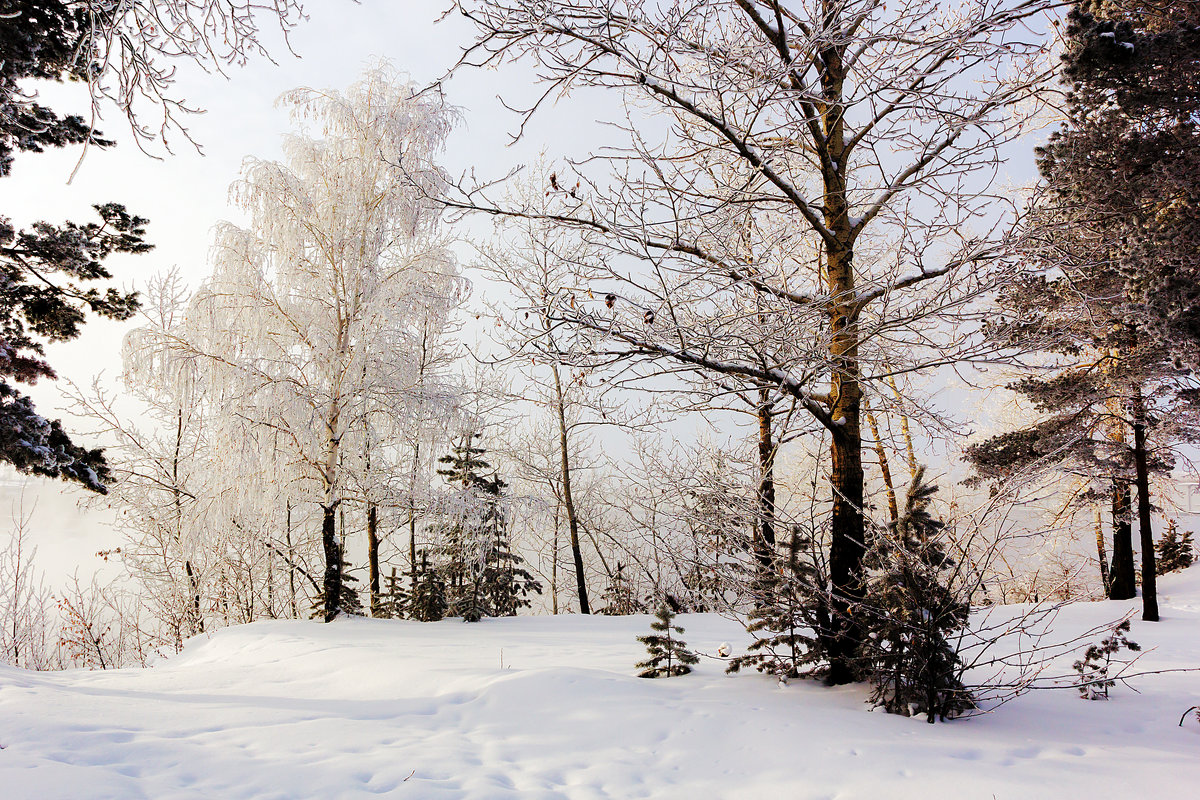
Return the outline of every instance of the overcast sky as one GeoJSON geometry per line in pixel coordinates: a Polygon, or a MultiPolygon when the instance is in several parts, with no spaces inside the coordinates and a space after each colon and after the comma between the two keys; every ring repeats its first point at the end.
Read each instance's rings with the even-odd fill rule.
{"type": "MultiPolygon", "coordinates": [[[[245,157],[277,158],[282,134],[294,129],[285,112],[273,105],[280,93],[298,86],[342,89],[357,80],[365,68],[385,58],[421,85],[439,79],[456,60],[473,31],[455,16],[435,25],[444,0],[322,0],[309,3],[310,18],[291,34],[292,55],[280,41],[272,50],[276,64],[261,58],[225,77],[182,65],[173,95],[207,111],[186,121],[191,135],[203,147],[203,155],[177,136],[172,141],[173,155],[152,147],[154,158],[133,147],[122,116],[110,108],[100,128],[122,144],[110,150],[92,149],[80,165],[78,150],[17,156],[13,176],[0,181],[0,208],[20,225],[39,219],[55,222],[89,219],[92,203],[117,201],[150,220],[149,236],[157,249],[146,255],[111,260],[118,284],[137,288],[155,274],[176,266],[194,288],[207,274],[211,228],[218,220],[242,218],[227,202],[227,191],[245,157]],[[66,183],[79,163],[74,181],[66,183]]],[[[552,158],[587,155],[607,134],[599,119],[621,111],[615,97],[591,96],[546,109],[516,147],[508,146],[517,119],[498,102],[500,92],[510,104],[537,96],[530,72],[517,66],[498,71],[466,70],[444,85],[448,101],[462,110],[464,122],[449,141],[443,164],[454,174],[473,168],[482,176],[501,176],[518,163],[530,163],[543,153],[552,158]]],[[[36,503],[32,526],[49,582],[56,584],[77,565],[85,574],[96,567],[95,550],[117,546],[120,538],[104,525],[104,510],[79,510],[75,503],[82,494],[61,483],[30,480],[25,487],[26,508],[36,503]]],[[[85,385],[101,371],[111,376],[118,372],[120,337],[132,325],[93,320],[79,341],[51,348],[51,362],[63,377],[85,385]]],[[[87,100],[79,86],[44,88],[44,100],[61,112],[86,112],[87,100]]],[[[32,391],[43,413],[56,416],[62,401],[54,385],[42,385],[32,391]]],[[[7,525],[8,509],[22,481],[0,482],[0,525],[7,525]]],[[[1027,148],[1008,170],[1016,182],[1027,179],[1031,172],[1027,148]]]]}
{"type": "MultiPolygon", "coordinates": [[[[294,56],[278,41],[272,51],[276,64],[260,59],[223,77],[183,65],[173,94],[206,111],[187,120],[190,133],[203,149],[203,155],[177,136],[171,140],[173,155],[152,147],[153,158],[132,146],[124,118],[111,108],[99,128],[121,144],[109,150],[91,149],[68,186],[80,154],[78,149],[17,156],[12,176],[0,181],[0,208],[16,222],[89,220],[93,203],[117,201],[150,220],[149,237],[156,249],[148,255],[114,258],[110,263],[118,284],[139,288],[149,277],[176,265],[194,288],[207,274],[211,228],[218,220],[242,218],[227,202],[227,191],[245,157],[278,158],[282,134],[294,129],[284,111],[274,107],[277,96],[297,86],[341,89],[356,81],[367,67],[385,58],[422,85],[440,78],[457,59],[472,31],[456,16],[436,25],[443,0],[322,0],[308,4],[310,16],[289,39],[294,56]]],[[[513,164],[531,162],[543,151],[555,157],[568,142],[572,153],[586,152],[598,135],[594,102],[583,117],[560,113],[545,114],[519,147],[507,146],[516,121],[496,100],[502,90],[508,99],[533,96],[529,74],[519,68],[501,71],[469,71],[446,84],[447,101],[463,110],[463,124],[450,139],[443,163],[454,173],[473,167],[483,175],[504,173],[513,164]]],[[[95,550],[119,545],[119,537],[105,526],[105,512],[75,507],[82,494],[59,482],[23,479],[4,469],[11,480],[0,481],[0,526],[9,526],[9,510],[24,487],[25,509],[36,507],[31,527],[49,583],[56,584],[78,565],[84,574],[96,567],[95,550]]],[[[120,338],[131,325],[94,319],[76,342],[51,347],[49,359],[61,376],[85,385],[98,373],[118,373],[120,338]]],[[[87,99],[80,86],[42,86],[42,100],[60,112],[87,113],[87,99]]],[[[31,391],[42,412],[55,417],[62,402],[55,385],[44,383],[31,391]]]]}

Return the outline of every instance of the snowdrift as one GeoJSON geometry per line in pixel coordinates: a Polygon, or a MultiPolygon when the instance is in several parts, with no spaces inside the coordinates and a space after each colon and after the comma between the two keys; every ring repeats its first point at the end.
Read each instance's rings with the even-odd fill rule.
{"type": "MultiPolygon", "coordinates": [[[[828,688],[802,681],[785,686],[758,674],[725,676],[721,661],[707,657],[689,677],[638,680],[632,665],[645,654],[633,637],[647,631],[650,617],[569,617],[492,619],[470,626],[454,620],[431,624],[353,619],[326,625],[303,622],[258,623],[190,641],[183,652],[143,671],[35,673],[0,667],[0,797],[10,800],[133,798],[363,798],[926,798],[938,794],[966,798],[1188,798],[1200,791],[1200,724],[1191,717],[1178,727],[1183,709],[1200,703],[1200,672],[1168,672],[1113,688],[1109,702],[1085,702],[1072,690],[1030,692],[991,713],[942,725],[868,712],[865,687],[828,688]]],[[[1134,623],[1130,637],[1150,650],[1138,663],[1139,670],[1175,670],[1200,666],[1200,568],[1162,580],[1162,623],[1134,623]]],[[[747,638],[738,625],[712,615],[679,616],[689,646],[711,656],[723,641],[740,648],[747,638]]],[[[1125,615],[1135,604],[1113,602],[1071,605],[1054,621],[1056,635],[1082,631],[1125,615]]],[[[1070,672],[1070,656],[1055,671],[1070,672]]]]}

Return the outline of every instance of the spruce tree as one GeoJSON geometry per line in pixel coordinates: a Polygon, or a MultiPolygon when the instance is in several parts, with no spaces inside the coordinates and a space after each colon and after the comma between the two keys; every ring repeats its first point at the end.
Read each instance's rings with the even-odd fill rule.
{"type": "Polygon", "coordinates": [[[698,656],[686,649],[686,643],[677,636],[684,634],[684,628],[673,624],[675,613],[664,603],[659,608],[656,614],[656,621],[651,623],[651,628],[655,633],[637,637],[638,641],[646,645],[650,658],[635,665],[641,671],[637,677],[648,678],[679,676],[691,673],[691,666],[699,662],[698,656]]]}
{"type": "Polygon", "coordinates": [[[421,551],[418,555],[420,560],[415,572],[416,577],[408,607],[408,617],[414,621],[429,622],[441,620],[446,616],[447,608],[446,589],[443,577],[439,570],[430,565],[427,552],[421,551]]]}
{"type": "Polygon", "coordinates": [[[749,646],[747,654],[732,658],[725,672],[737,673],[744,667],[752,667],[760,672],[776,676],[782,682],[821,671],[828,653],[817,632],[830,630],[828,604],[819,600],[817,588],[822,585],[816,567],[798,552],[803,541],[797,531],[793,530],[787,556],[775,556],[770,569],[757,569],[752,585],[754,606],[748,616],[747,631],[756,637],[749,646]]]}
{"type": "Polygon", "coordinates": [[[632,581],[625,572],[626,565],[618,561],[615,569],[610,576],[607,584],[601,596],[602,606],[595,612],[601,615],[618,616],[645,613],[647,608],[638,598],[632,581]]]}
{"type": "Polygon", "coordinates": [[[389,575],[384,578],[384,585],[378,602],[378,612],[380,617],[391,619],[404,619],[409,613],[410,595],[404,584],[404,579],[397,574],[397,569],[392,567],[389,575]]]}
{"type": "Polygon", "coordinates": [[[472,434],[463,438],[449,454],[438,459],[444,466],[437,471],[457,490],[444,520],[437,529],[440,539],[441,570],[447,591],[447,613],[473,623],[485,616],[513,616],[521,608],[531,606],[530,594],[541,594],[542,586],[523,565],[524,561],[512,548],[508,539],[508,524],[501,499],[507,484],[498,475],[486,476],[491,465],[482,458],[486,450],[470,443],[480,435],[472,434]]]}
{"type": "Polygon", "coordinates": [[[1188,531],[1180,534],[1176,522],[1171,519],[1167,531],[1160,539],[1156,546],[1157,552],[1156,566],[1159,576],[1191,567],[1195,560],[1195,553],[1192,533],[1188,531]]]}
{"type": "Polygon", "coordinates": [[[974,707],[974,701],[959,677],[962,664],[951,638],[966,626],[970,609],[968,600],[952,582],[954,562],[947,554],[944,541],[944,524],[930,513],[930,504],[938,487],[926,481],[923,467],[913,476],[902,515],[888,530],[877,529],[867,555],[866,597],[858,610],[868,632],[861,652],[873,685],[872,702],[890,712],[905,715],[925,714],[929,722],[955,716],[974,707]]]}

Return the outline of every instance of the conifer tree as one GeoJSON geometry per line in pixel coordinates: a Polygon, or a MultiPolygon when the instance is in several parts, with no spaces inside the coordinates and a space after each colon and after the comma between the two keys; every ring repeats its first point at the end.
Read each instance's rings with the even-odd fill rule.
{"type": "Polygon", "coordinates": [[[524,559],[512,549],[507,536],[508,525],[497,525],[496,538],[491,544],[485,558],[485,563],[480,582],[480,590],[483,604],[490,616],[516,616],[518,610],[532,606],[531,594],[541,594],[542,586],[524,566],[524,559]]]}
{"type": "Polygon", "coordinates": [[[447,611],[446,588],[441,572],[430,565],[427,552],[421,551],[419,565],[414,572],[416,578],[409,605],[409,618],[417,621],[426,622],[438,621],[445,617],[447,611]]]}
{"type": "Polygon", "coordinates": [[[353,585],[359,579],[350,573],[350,563],[343,558],[340,565],[341,579],[338,588],[338,599],[336,603],[327,603],[325,594],[328,584],[322,584],[319,591],[315,594],[311,609],[310,618],[326,620],[326,610],[331,607],[336,607],[340,613],[355,615],[361,615],[363,611],[363,606],[358,592],[353,585]]]}
{"type": "Polygon", "coordinates": [[[459,491],[450,500],[445,519],[438,529],[441,540],[442,571],[447,591],[448,614],[473,622],[485,616],[513,616],[519,608],[531,606],[529,594],[540,594],[542,586],[523,565],[524,560],[514,552],[508,540],[508,524],[501,500],[506,484],[497,474],[485,477],[490,464],[482,458],[487,450],[471,443],[480,434],[469,434],[455,445],[451,453],[438,459],[443,466],[437,472],[459,491]]]}
{"type": "Polygon", "coordinates": [[[1180,534],[1176,522],[1172,519],[1168,525],[1168,530],[1160,539],[1156,546],[1157,554],[1156,566],[1158,575],[1162,575],[1188,568],[1195,562],[1195,553],[1192,532],[1188,531],[1180,534]]]}
{"type": "Polygon", "coordinates": [[[691,672],[691,665],[697,664],[700,658],[686,648],[686,643],[677,636],[684,634],[684,628],[673,624],[675,613],[664,602],[656,613],[656,621],[651,623],[651,628],[655,633],[637,637],[638,641],[646,645],[650,658],[635,665],[641,671],[638,677],[649,678],[680,676],[691,672]]]}
{"type": "Polygon", "coordinates": [[[625,572],[626,565],[618,561],[616,568],[610,576],[608,583],[601,596],[604,605],[595,612],[601,615],[617,616],[646,613],[646,607],[638,598],[632,582],[625,572]]]}
{"type": "MultiPolygon", "coordinates": [[[[1029,378],[1015,386],[1051,417],[1019,433],[1032,455],[1060,455],[1064,440],[1109,442],[1099,458],[1112,488],[1114,559],[1107,595],[1125,599],[1135,595],[1130,511],[1135,508],[1141,546],[1144,619],[1157,619],[1149,473],[1170,467],[1169,446],[1197,439],[1196,367],[1200,365],[1200,297],[1198,290],[1200,209],[1195,190],[1200,177],[1200,3],[1145,4],[1124,0],[1083,0],[1070,12],[1062,74],[1069,87],[1066,123],[1037,154],[1045,187],[1034,206],[1025,249],[1030,271],[1000,299],[1012,316],[1003,327],[1017,342],[1061,357],[1064,368],[1049,379],[1029,378]]],[[[1003,467],[1004,455],[997,439],[975,454],[1003,467]]]]}
{"type": "Polygon", "coordinates": [[[389,575],[385,576],[383,588],[378,602],[378,616],[391,619],[402,619],[408,614],[409,608],[410,594],[405,586],[403,578],[397,575],[397,570],[393,566],[389,575]]]}
{"type": "MultiPolygon", "coordinates": [[[[23,473],[71,480],[94,492],[105,493],[108,470],[100,450],[89,450],[74,443],[59,421],[40,416],[31,399],[13,385],[58,377],[45,356],[45,344],[77,339],[88,312],[117,320],[127,320],[138,308],[137,294],[89,288],[87,283],[112,278],[104,263],[114,253],[144,253],[152,248],[145,240],[146,219],[130,214],[119,204],[94,205],[99,222],[51,224],[40,220],[22,231],[0,213],[0,460],[23,473]]],[[[98,57],[84,5],[56,0],[26,0],[0,9],[0,180],[11,173],[16,152],[36,152],[79,143],[104,148],[113,145],[78,115],[62,115],[34,101],[37,95],[24,85],[29,81],[86,80],[98,57]]]]}
{"type": "Polygon", "coordinates": [[[828,656],[819,634],[829,630],[828,604],[819,601],[817,587],[823,585],[814,563],[798,554],[803,541],[794,529],[786,556],[775,556],[770,568],[757,570],[752,585],[754,607],[748,616],[747,631],[756,635],[746,654],[732,658],[725,672],[735,673],[748,666],[784,681],[802,676],[808,671],[817,671],[828,656]]]}
{"type": "Polygon", "coordinates": [[[970,609],[968,600],[957,591],[952,581],[953,560],[948,557],[944,543],[944,524],[930,513],[930,503],[938,488],[926,480],[922,466],[912,480],[902,515],[889,530],[877,530],[867,556],[868,573],[866,597],[859,610],[868,632],[862,651],[874,689],[871,700],[889,712],[905,715],[926,714],[928,722],[952,717],[974,707],[974,701],[959,677],[961,662],[951,637],[966,626],[970,609]]]}

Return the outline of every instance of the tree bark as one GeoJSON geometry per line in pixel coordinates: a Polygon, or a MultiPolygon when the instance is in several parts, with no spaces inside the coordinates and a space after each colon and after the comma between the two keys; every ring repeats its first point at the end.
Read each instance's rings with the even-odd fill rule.
{"type": "Polygon", "coordinates": [[[1157,600],[1155,559],[1151,513],[1151,503],[1148,470],[1148,459],[1145,430],[1145,405],[1140,389],[1135,387],[1132,399],[1135,471],[1137,491],[1141,557],[1143,613],[1143,621],[1159,621],[1159,613],[1157,600]]]}
{"type": "Polygon", "coordinates": [[[863,407],[874,443],[874,448],[885,486],[888,505],[890,522],[894,526],[898,520],[898,510],[897,497],[891,473],[889,461],[881,440],[878,423],[874,415],[864,401],[863,407]]]}
{"type": "Polygon", "coordinates": [[[1097,552],[1100,573],[1105,594],[1105,597],[1111,599],[1111,581],[1107,553],[1104,536],[1101,511],[1098,506],[1096,510],[1095,529],[1097,552]]]}
{"type": "Polygon", "coordinates": [[[1130,493],[1128,484],[1119,477],[1114,479],[1112,489],[1113,545],[1110,572],[1110,598],[1116,600],[1130,599],[1136,596],[1135,573],[1132,545],[1132,535],[1130,493]]]}
{"type": "Polygon", "coordinates": [[[564,508],[567,518],[570,542],[573,555],[580,608],[581,614],[591,614],[579,536],[579,524],[572,494],[567,425],[565,420],[564,397],[557,364],[550,364],[554,382],[559,434],[560,456],[564,508]]]}
{"type": "Polygon", "coordinates": [[[760,388],[756,415],[758,423],[758,454],[759,460],[758,517],[757,534],[754,544],[754,551],[761,571],[773,570],[776,540],[775,521],[776,491],[774,476],[774,467],[776,448],[773,438],[773,414],[774,404],[770,398],[770,388],[760,388]]]}
{"type": "Polygon", "coordinates": [[[379,543],[377,525],[377,506],[373,503],[369,503],[367,510],[366,530],[367,536],[369,570],[370,576],[369,591],[370,610],[372,617],[379,617],[381,612],[380,599],[380,578],[379,543]]]}
{"type": "Polygon", "coordinates": [[[325,563],[323,586],[324,601],[323,606],[323,620],[330,623],[340,611],[342,584],[342,553],[336,530],[336,517],[337,503],[321,505],[323,514],[322,523],[322,540],[325,563]]]}

